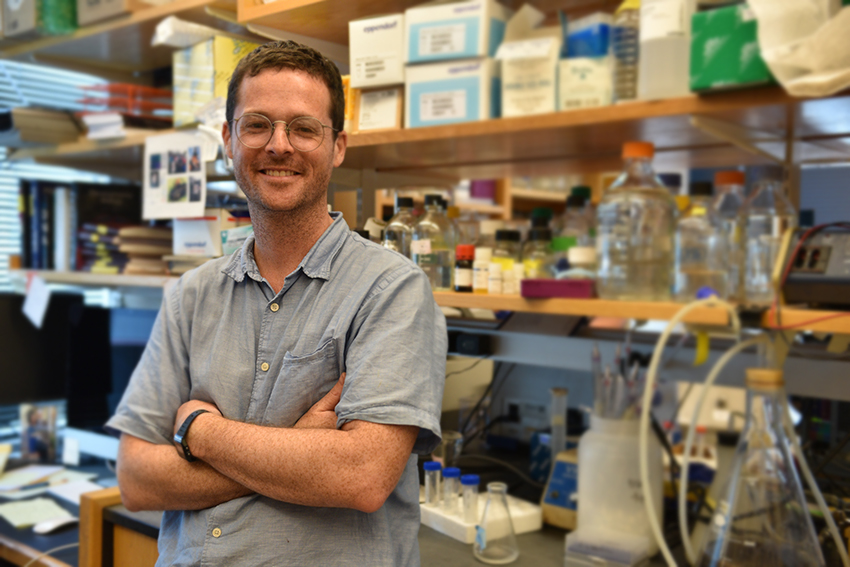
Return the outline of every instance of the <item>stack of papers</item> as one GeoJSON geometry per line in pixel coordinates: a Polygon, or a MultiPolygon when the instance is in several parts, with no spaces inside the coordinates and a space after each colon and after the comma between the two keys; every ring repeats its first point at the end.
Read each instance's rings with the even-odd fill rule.
{"type": "MultiPolygon", "coordinates": [[[[75,486],[80,482],[89,481],[97,477],[97,473],[85,473],[67,470],[60,466],[32,465],[11,471],[0,477],[0,497],[9,500],[19,500],[42,494],[49,491],[62,498],[71,499],[65,495],[69,489],[71,495],[76,489],[85,492],[102,488],[89,482],[84,485],[75,486]],[[71,487],[66,485],[76,485],[71,487]]],[[[78,504],[79,497],[78,493],[75,497],[78,504]]]]}
{"type": "Polygon", "coordinates": [[[90,139],[99,139],[122,138],[126,136],[123,117],[120,112],[97,112],[95,113],[86,113],[79,116],[87,128],[87,137],[90,139]]]}

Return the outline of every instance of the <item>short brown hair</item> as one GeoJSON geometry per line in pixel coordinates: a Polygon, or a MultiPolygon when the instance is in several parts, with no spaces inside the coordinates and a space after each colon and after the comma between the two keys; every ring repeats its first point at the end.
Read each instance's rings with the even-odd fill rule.
{"type": "Polygon", "coordinates": [[[226,119],[229,125],[234,118],[234,112],[238,102],[239,90],[245,76],[253,77],[267,69],[288,69],[302,71],[322,81],[328,88],[331,100],[330,114],[334,131],[334,139],[344,127],[345,100],[341,77],[338,69],[334,63],[317,51],[309,47],[290,40],[282,40],[264,44],[258,47],[241,60],[234,71],[229,82],[226,105],[226,119]]]}

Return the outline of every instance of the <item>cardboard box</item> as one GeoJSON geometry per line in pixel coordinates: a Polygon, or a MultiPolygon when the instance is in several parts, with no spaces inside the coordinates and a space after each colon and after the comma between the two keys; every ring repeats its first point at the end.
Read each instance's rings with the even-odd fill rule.
{"type": "Polygon", "coordinates": [[[204,217],[181,219],[175,219],[173,223],[173,255],[178,256],[205,256],[216,257],[222,255],[222,231],[241,226],[251,225],[248,218],[234,217],[225,209],[218,208],[216,209],[206,209],[204,217]]]}
{"type": "Polygon", "coordinates": [[[497,117],[499,112],[500,83],[498,62],[489,58],[476,59],[407,67],[406,72],[405,99],[405,128],[411,128],[483,120],[497,117]]]}
{"type": "Polygon", "coordinates": [[[175,51],[173,55],[173,113],[175,126],[196,122],[195,114],[199,109],[217,97],[226,98],[228,84],[233,71],[240,60],[259,45],[254,43],[222,36],[217,36],[185,49],[175,51]]]}
{"type": "Polygon", "coordinates": [[[404,90],[402,86],[379,89],[361,90],[357,99],[357,115],[354,131],[370,131],[398,129],[402,128],[404,90]]]}
{"type": "Polygon", "coordinates": [[[757,22],[754,15],[747,5],[743,4],[694,13],[692,19],[691,59],[690,68],[690,87],[691,91],[722,90],[775,83],[771,73],[761,56],[757,38],[757,22]]]}
{"type": "Polygon", "coordinates": [[[36,0],[2,0],[2,12],[3,32],[6,37],[11,37],[25,35],[34,35],[37,24],[36,18],[37,14],[36,4],[36,0]]]}
{"type": "Polygon", "coordinates": [[[349,42],[351,86],[357,88],[398,85],[404,84],[404,14],[393,14],[349,22],[349,42]]]}
{"type": "Polygon", "coordinates": [[[567,57],[600,57],[608,55],[610,50],[610,41],[613,18],[611,14],[598,12],[569,22],[567,29],[567,57]]]}
{"type": "Polygon", "coordinates": [[[558,62],[563,36],[561,26],[540,27],[546,15],[526,3],[508,22],[504,41],[497,51],[497,57],[502,63],[502,103],[501,116],[506,117],[523,116],[554,112],[557,108],[557,82],[558,62]]]}
{"type": "Polygon", "coordinates": [[[559,69],[558,110],[569,110],[602,106],[612,104],[613,100],[613,86],[612,61],[610,56],[603,57],[581,57],[559,60],[559,69]]]}
{"type": "Polygon", "coordinates": [[[429,5],[408,9],[405,13],[405,63],[420,63],[479,57],[493,57],[504,36],[505,25],[511,11],[494,0],[472,0],[454,3],[429,5]]]}

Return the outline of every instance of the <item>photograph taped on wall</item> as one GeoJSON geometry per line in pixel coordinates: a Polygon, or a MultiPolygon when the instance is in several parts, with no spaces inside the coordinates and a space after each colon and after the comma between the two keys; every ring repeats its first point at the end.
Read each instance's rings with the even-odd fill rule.
{"type": "Polygon", "coordinates": [[[57,453],[58,438],[56,433],[57,423],[58,405],[42,404],[37,405],[24,403],[20,405],[21,433],[21,455],[24,460],[42,463],[50,463],[55,461],[57,453]]]}
{"type": "Polygon", "coordinates": [[[143,207],[143,219],[184,218],[203,216],[206,199],[206,173],[202,158],[204,141],[196,130],[148,137],[145,144],[143,207]]]}

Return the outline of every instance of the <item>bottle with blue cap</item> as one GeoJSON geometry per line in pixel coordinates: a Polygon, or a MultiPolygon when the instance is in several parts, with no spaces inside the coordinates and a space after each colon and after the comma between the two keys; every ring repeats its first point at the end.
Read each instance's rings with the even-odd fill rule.
{"type": "Polygon", "coordinates": [[[460,480],[462,488],[463,514],[463,519],[465,523],[476,523],[478,520],[478,496],[480,480],[479,476],[474,474],[466,474],[461,476],[460,480]]]}
{"type": "Polygon", "coordinates": [[[443,497],[442,506],[445,512],[452,515],[457,514],[458,510],[458,497],[459,489],[460,469],[456,467],[448,467],[443,470],[443,497]]]}
{"type": "Polygon", "coordinates": [[[425,475],[425,505],[430,506],[438,506],[440,502],[440,480],[442,467],[440,463],[435,461],[428,461],[423,464],[425,475]]]}

